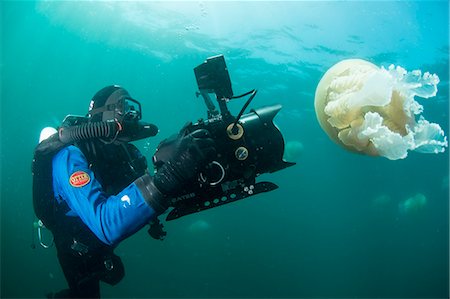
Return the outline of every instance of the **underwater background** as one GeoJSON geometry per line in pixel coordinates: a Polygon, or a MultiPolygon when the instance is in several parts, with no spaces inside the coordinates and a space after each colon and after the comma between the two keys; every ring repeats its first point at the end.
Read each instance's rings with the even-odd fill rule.
{"type": "MultiPolygon", "coordinates": [[[[120,84],[143,105],[143,119],[158,125],[160,132],[156,137],[136,143],[149,160],[160,140],[178,131],[186,123],[206,116],[204,103],[194,95],[197,89],[193,68],[212,55],[224,54],[236,95],[257,87],[258,93],[249,108],[279,103],[284,106],[275,121],[294,150],[290,158],[297,162],[296,166],[259,178],[277,183],[280,189],[166,223],[167,237],[163,242],[150,239],[145,229],[121,243],[116,250],[126,266],[126,276],[118,286],[102,285],[102,297],[332,297],[449,298],[449,154],[409,154],[406,159],[394,161],[347,152],[329,139],[317,122],[314,110],[314,91],[323,73],[338,61],[349,58],[363,58],[379,66],[399,65],[409,70],[418,69],[438,74],[440,80],[437,97],[420,100],[427,120],[438,123],[449,135],[449,1],[350,1],[252,2],[42,1],[1,1],[1,298],[44,298],[46,293],[66,288],[66,283],[57,261],[55,248],[43,249],[36,242],[31,196],[31,160],[41,129],[47,126],[57,127],[67,114],[85,115],[93,94],[106,85],[120,84]]],[[[245,100],[230,102],[230,110],[237,115],[245,100]]]]}

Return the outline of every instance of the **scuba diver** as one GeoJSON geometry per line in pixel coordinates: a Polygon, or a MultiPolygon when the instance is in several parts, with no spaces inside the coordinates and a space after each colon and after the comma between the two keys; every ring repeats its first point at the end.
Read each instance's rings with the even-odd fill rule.
{"type": "MultiPolygon", "coordinates": [[[[41,142],[36,148],[33,161],[33,202],[36,215],[53,234],[58,259],[68,283],[69,289],[49,294],[48,298],[100,298],[100,280],[115,286],[124,276],[124,267],[120,258],[114,254],[114,248],[123,240],[153,221],[171,205],[170,198],[176,195],[198,178],[200,169],[211,162],[216,150],[215,145],[207,130],[199,129],[190,133],[183,129],[172,141],[174,150],[167,154],[167,162],[153,176],[149,173],[146,160],[136,147],[128,142],[143,138],[138,131],[142,117],[140,103],[132,98],[124,88],[115,85],[104,88],[97,92],[91,100],[87,116],[69,125],[63,123],[58,132],[41,142]],[[104,135],[101,131],[112,126],[112,138],[110,132],[104,135]],[[66,133],[70,131],[71,126],[77,128],[68,139],[66,133]]],[[[150,132],[144,133],[145,137],[156,135],[158,131],[155,125],[145,126],[150,132]]]]}

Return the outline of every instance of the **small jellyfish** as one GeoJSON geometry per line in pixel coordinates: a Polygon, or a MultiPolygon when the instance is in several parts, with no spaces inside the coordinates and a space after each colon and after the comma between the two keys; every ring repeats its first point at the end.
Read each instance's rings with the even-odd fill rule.
{"type": "Polygon", "coordinates": [[[427,202],[427,199],[425,195],[421,193],[417,193],[417,194],[399,203],[399,210],[400,214],[405,215],[411,215],[416,214],[424,208],[427,202]]]}
{"type": "Polygon", "coordinates": [[[393,207],[395,207],[392,197],[390,195],[383,193],[384,194],[380,194],[372,199],[370,203],[371,203],[371,209],[373,212],[383,216],[389,215],[393,207]]]}
{"type": "Polygon", "coordinates": [[[302,153],[304,149],[304,147],[302,143],[298,141],[290,141],[286,143],[284,153],[284,157],[283,157],[285,161],[294,162],[298,160],[302,153]]]}
{"type": "Polygon", "coordinates": [[[449,175],[445,176],[442,178],[441,185],[441,189],[446,190],[444,189],[449,189],[449,176],[447,176],[449,175]]]}
{"type": "Polygon", "coordinates": [[[380,194],[372,200],[372,206],[377,207],[383,207],[389,205],[392,201],[392,197],[386,194],[380,194]]]}
{"type": "Polygon", "coordinates": [[[208,222],[204,220],[200,219],[192,223],[187,227],[187,231],[191,233],[200,233],[209,230],[210,226],[208,222]]]}
{"type": "Polygon", "coordinates": [[[383,156],[392,160],[407,158],[408,151],[412,150],[423,153],[442,153],[448,145],[447,138],[438,124],[429,122],[422,116],[423,106],[416,101],[414,97],[429,98],[436,96],[439,79],[437,74],[423,73],[419,70],[408,72],[401,67],[392,65],[387,69],[378,67],[370,62],[359,59],[348,59],[340,62],[329,69],[322,78],[317,87],[315,97],[315,110],[318,121],[323,129],[333,141],[350,151],[375,156],[383,156]]]}

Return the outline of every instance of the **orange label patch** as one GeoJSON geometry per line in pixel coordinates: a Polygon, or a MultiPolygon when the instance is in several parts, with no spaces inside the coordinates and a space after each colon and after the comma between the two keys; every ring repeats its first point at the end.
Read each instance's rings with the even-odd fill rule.
{"type": "Polygon", "coordinates": [[[90,177],[86,172],[82,171],[76,171],[70,176],[69,180],[70,184],[74,187],[82,187],[86,185],[90,182],[90,177]]]}

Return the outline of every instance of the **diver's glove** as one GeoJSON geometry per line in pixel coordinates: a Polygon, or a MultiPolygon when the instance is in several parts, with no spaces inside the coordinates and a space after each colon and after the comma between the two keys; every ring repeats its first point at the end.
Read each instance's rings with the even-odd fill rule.
{"type": "Polygon", "coordinates": [[[136,184],[140,189],[147,203],[159,214],[165,211],[170,205],[169,198],[180,194],[186,186],[196,181],[202,169],[212,160],[216,153],[213,140],[211,139],[208,131],[204,129],[200,129],[188,134],[184,128],[179,135],[173,138],[163,141],[158,148],[158,152],[155,154],[154,161],[157,171],[153,178],[149,175],[144,175],[136,180],[136,184]],[[160,161],[155,157],[161,157],[160,161]]]}

